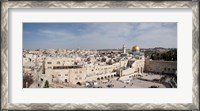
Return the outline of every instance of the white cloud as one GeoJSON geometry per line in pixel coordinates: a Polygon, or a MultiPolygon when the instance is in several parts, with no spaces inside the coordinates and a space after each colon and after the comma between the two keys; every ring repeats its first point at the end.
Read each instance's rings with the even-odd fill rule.
{"type": "Polygon", "coordinates": [[[90,23],[88,24],[86,23],[87,26],[83,28],[79,28],[76,30],[70,31],[66,29],[59,29],[55,30],[49,28],[44,30],[41,29],[34,35],[42,37],[46,39],[46,41],[39,41],[45,43],[42,45],[46,45],[46,47],[51,47],[51,48],[55,47],[66,48],[91,48],[95,49],[102,48],[121,48],[123,43],[124,44],[129,48],[136,44],[141,46],[142,47],[176,47],[177,41],[177,37],[176,35],[177,31],[176,27],[176,23],[90,23]]]}

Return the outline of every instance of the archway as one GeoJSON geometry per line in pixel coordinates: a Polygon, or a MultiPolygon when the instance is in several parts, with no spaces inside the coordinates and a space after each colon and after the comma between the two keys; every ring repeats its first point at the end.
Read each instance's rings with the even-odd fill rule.
{"type": "Polygon", "coordinates": [[[100,78],[97,78],[97,80],[100,80],[100,78]]]}
{"type": "Polygon", "coordinates": [[[102,80],[105,78],[101,77],[102,80]]]}
{"type": "Polygon", "coordinates": [[[81,84],[82,83],[78,82],[76,84],[81,86],[81,84]]]}

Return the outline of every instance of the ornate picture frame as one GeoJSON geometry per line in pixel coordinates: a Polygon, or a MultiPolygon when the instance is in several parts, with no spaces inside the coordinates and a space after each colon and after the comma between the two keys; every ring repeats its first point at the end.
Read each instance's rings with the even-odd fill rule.
{"type": "Polygon", "coordinates": [[[133,110],[191,110],[199,110],[199,52],[199,1],[159,1],[161,2],[145,1],[140,2],[138,1],[85,1],[83,2],[69,1],[17,1],[19,2],[13,1],[2,1],[1,4],[1,62],[1,78],[2,82],[1,87],[1,108],[4,110],[41,110],[39,109],[46,110],[69,110],[82,109],[89,110],[93,109],[98,110],[112,110],[116,109],[133,110]],[[192,68],[193,74],[192,72],[193,77],[192,92],[192,103],[157,103],[116,103],[79,103],[81,104],[73,103],[41,103],[43,104],[37,103],[16,103],[18,104],[9,103],[8,99],[9,97],[8,79],[9,67],[9,62],[8,56],[9,58],[8,48],[9,40],[8,42],[9,34],[9,9],[12,8],[92,8],[114,8],[112,9],[119,8],[191,8],[192,10],[192,34],[192,68]]]}

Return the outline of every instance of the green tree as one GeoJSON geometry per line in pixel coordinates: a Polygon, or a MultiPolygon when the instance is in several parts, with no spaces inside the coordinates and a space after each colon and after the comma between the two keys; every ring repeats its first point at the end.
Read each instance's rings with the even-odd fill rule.
{"type": "Polygon", "coordinates": [[[47,79],[45,82],[44,88],[49,88],[49,83],[47,79]]]}

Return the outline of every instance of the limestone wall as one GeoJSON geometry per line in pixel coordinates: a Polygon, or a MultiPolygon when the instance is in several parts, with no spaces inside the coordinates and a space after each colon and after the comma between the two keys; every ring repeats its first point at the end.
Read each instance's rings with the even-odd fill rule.
{"type": "Polygon", "coordinates": [[[175,74],[175,73],[177,69],[177,62],[175,61],[168,61],[158,60],[154,60],[146,59],[145,64],[145,72],[149,72],[163,74],[175,74]]]}
{"type": "Polygon", "coordinates": [[[136,60],[132,65],[133,69],[134,67],[135,72],[139,73],[143,73],[144,67],[144,60],[142,59],[138,60],[136,60]]]}
{"type": "Polygon", "coordinates": [[[125,76],[133,74],[137,74],[141,73],[139,74],[143,73],[144,67],[144,60],[142,59],[137,59],[133,61],[129,61],[128,67],[124,69],[121,69],[117,70],[116,74],[121,76],[125,76]],[[129,66],[130,64],[131,66],[132,67],[129,66]]]}
{"type": "Polygon", "coordinates": [[[84,62],[85,58],[75,57],[77,58],[57,58],[47,59],[45,62],[45,68],[53,68],[53,66],[67,66],[74,65],[75,62],[84,62]]]}

